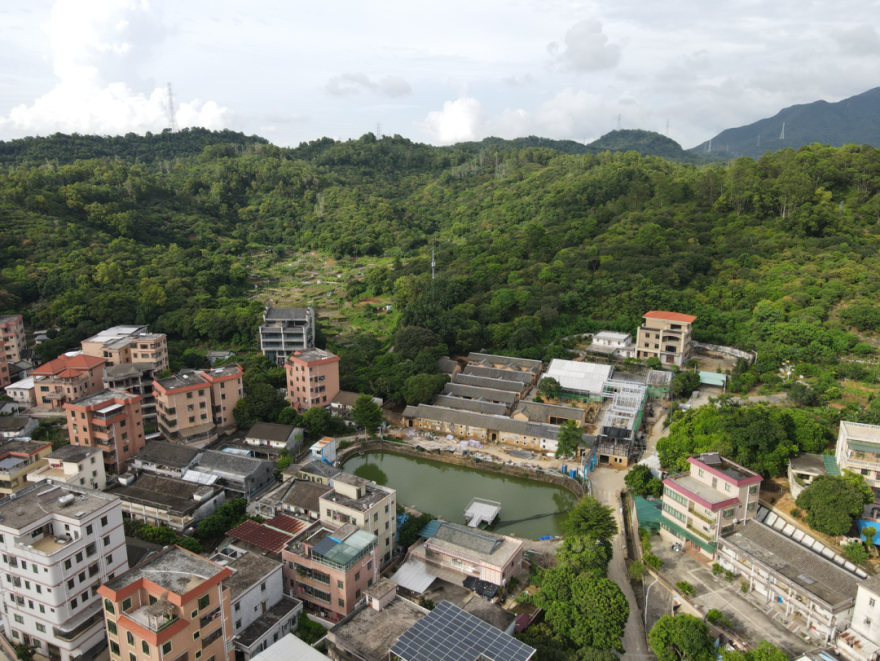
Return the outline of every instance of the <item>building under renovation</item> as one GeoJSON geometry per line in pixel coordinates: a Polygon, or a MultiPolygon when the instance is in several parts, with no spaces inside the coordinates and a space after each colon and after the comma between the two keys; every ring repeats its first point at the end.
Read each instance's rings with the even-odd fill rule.
{"type": "Polygon", "coordinates": [[[639,431],[643,420],[648,393],[648,388],[645,384],[627,381],[610,380],[605,383],[602,396],[611,401],[600,423],[600,430],[597,436],[595,462],[618,467],[626,467],[639,453],[642,443],[639,431]]]}

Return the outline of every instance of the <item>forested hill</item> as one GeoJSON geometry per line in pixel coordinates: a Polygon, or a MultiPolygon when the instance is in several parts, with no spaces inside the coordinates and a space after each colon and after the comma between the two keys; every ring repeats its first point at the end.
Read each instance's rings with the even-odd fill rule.
{"type": "MultiPolygon", "coordinates": [[[[758,159],[767,151],[773,152],[787,148],[797,149],[804,145],[816,143],[840,146],[847,144],[865,144],[880,147],[880,87],[835,103],[820,100],[812,103],[796,105],[784,109],[771,118],[763,119],[746,126],[728,129],[711,139],[711,153],[730,158],[746,156],[758,159]]],[[[709,140],[691,149],[691,153],[706,154],[709,146],[709,140]]]]}
{"type": "Polygon", "coordinates": [[[489,149],[520,149],[528,147],[553,149],[565,154],[599,154],[606,151],[617,152],[636,151],[644,156],[653,155],[680,162],[698,163],[709,162],[707,157],[686,151],[676,142],[656,132],[636,129],[637,130],[615,130],[588,144],[584,144],[570,140],[556,140],[532,136],[507,140],[493,137],[477,142],[458,143],[452,147],[472,154],[489,149]]]}
{"type": "Polygon", "coordinates": [[[364,264],[374,255],[398,256],[394,269],[372,269],[364,281],[349,282],[349,299],[392,293],[401,323],[431,328],[454,353],[483,348],[534,356],[546,355],[559,337],[600,327],[633,332],[646,309],[670,309],[699,316],[693,331],[697,339],[757,349],[761,363],[773,369],[783,359],[826,362],[848,353],[870,351],[850,330],[880,329],[880,152],[872,148],[811,146],[766,157],[700,167],[632,153],[567,155],[541,148],[507,149],[476,154],[369,135],[343,144],[324,139],[289,151],[269,145],[241,151],[217,145],[171,163],[143,158],[140,164],[110,158],[0,170],[0,312],[22,311],[33,326],[57,325],[83,333],[98,326],[138,322],[187,341],[251,341],[263,304],[249,300],[248,259],[288,259],[293,251],[310,250],[364,264]],[[437,279],[430,281],[430,243],[437,245],[437,279]]]}
{"type": "Polygon", "coordinates": [[[266,139],[228,130],[214,131],[201,128],[187,128],[173,134],[169,131],[156,134],[148,133],[143,136],[133,133],[124,136],[68,135],[59,133],[46,137],[31,137],[0,142],[0,165],[6,166],[15,165],[38,166],[50,162],[57,164],[69,164],[75,161],[106,157],[117,158],[133,162],[141,161],[145,163],[199,155],[207,147],[213,145],[231,145],[241,149],[253,144],[269,144],[266,139]]]}

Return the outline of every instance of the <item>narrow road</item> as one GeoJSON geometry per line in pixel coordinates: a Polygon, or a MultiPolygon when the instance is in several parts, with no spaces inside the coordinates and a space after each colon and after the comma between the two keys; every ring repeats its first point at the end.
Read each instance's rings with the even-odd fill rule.
{"type": "Polygon", "coordinates": [[[613,509],[620,533],[613,540],[614,552],[609,568],[609,577],[620,587],[627,599],[630,609],[630,615],[624,631],[623,644],[626,652],[621,658],[636,661],[640,659],[654,659],[655,657],[648,646],[641,615],[629,579],[624,558],[626,554],[623,518],[620,509],[619,491],[623,488],[625,472],[600,467],[590,475],[592,481],[594,497],[613,509]]]}

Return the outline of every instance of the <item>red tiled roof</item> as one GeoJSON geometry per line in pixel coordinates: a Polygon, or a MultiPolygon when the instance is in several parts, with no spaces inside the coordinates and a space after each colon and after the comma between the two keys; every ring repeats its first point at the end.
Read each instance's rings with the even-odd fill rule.
{"type": "Polygon", "coordinates": [[[643,318],[658,319],[690,323],[694,322],[698,317],[690,315],[675,312],[659,311],[650,311],[643,315],[643,318]]]}
{"type": "Polygon", "coordinates": [[[274,529],[280,530],[294,535],[298,534],[309,524],[300,520],[283,514],[279,514],[270,520],[266,521],[264,525],[274,529]]]}
{"type": "Polygon", "coordinates": [[[62,378],[69,378],[69,375],[63,373],[73,370],[78,370],[73,376],[78,376],[81,372],[101,366],[107,361],[103,358],[89,356],[80,354],[75,356],[67,356],[63,355],[45,364],[34,369],[30,374],[41,376],[62,376],[62,378]]]}
{"type": "Polygon", "coordinates": [[[226,533],[231,537],[265,550],[271,553],[280,553],[289,540],[293,539],[294,535],[269,528],[250,520],[248,520],[226,533]]]}

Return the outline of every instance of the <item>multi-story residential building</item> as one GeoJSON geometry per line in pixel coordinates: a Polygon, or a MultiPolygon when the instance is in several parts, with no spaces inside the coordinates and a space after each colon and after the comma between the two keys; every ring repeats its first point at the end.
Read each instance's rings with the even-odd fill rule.
{"type": "Polygon", "coordinates": [[[835,454],[835,459],[840,470],[848,470],[863,476],[867,484],[874,490],[876,494],[880,494],[880,426],[841,420],[835,454]]]}
{"type": "Polygon", "coordinates": [[[235,573],[224,581],[224,585],[230,589],[234,635],[233,643],[240,656],[246,661],[297,629],[299,616],[303,609],[302,601],[283,595],[282,562],[232,546],[228,546],[211,559],[225,565],[235,573]]]}
{"type": "Polygon", "coordinates": [[[512,578],[519,578],[522,568],[524,544],[523,540],[448,522],[441,522],[431,538],[421,540],[411,548],[409,557],[422,562],[447,569],[466,576],[471,576],[498,586],[503,586],[512,578]]]}
{"type": "Polygon", "coordinates": [[[50,480],[32,485],[0,503],[0,543],[5,579],[0,585],[0,592],[4,605],[4,625],[6,637],[15,644],[29,644],[45,657],[67,661],[98,656],[107,645],[101,601],[97,594],[100,585],[128,569],[121,509],[115,497],[78,485],[54,483],[50,480]]]}
{"type": "Polygon", "coordinates": [[[377,536],[360,529],[353,524],[335,525],[324,522],[315,522],[288,542],[282,553],[285,592],[305,602],[307,608],[325,619],[336,622],[350,614],[364,597],[365,590],[378,579],[377,536]]]}
{"type": "MultiPolygon", "coordinates": [[[[24,490],[28,485],[28,475],[46,465],[48,456],[52,451],[52,444],[40,441],[21,440],[17,438],[0,439],[0,498],[24,490]]],[[[1,418],[5,420],[9,418],[1,418]]]]}
{"type": "Polygon", "coordinates": [[[200,450],[175,444],[158,441],[150,441],[145,445],[144,449],[133,458],[132,466],[135,470],[163,476],[181,478],[197,460],[203,454],[200,450]]]}
{"type": "Polygon", "coordinates": [[[0,387],[4,388],[10,384],[12,379],[11,378],[9,361],[5,353],[5,343],[0,339],[0,387]]]}
{"type": "MultiPolygon", "coordinates": [[[[844,630],[851,623],[855,599],[860,578],[854,572],[824,556],[819,552],[803,545],[779,531],[756,520],[751,520],[744,526],[719,538],[716,560],[724,569],[733,572],[738,583],[747,585],[744,591],[763,603],[761,607],[768,617],[785,621],[787,628],[795,633],[810,637],[823,646],[827,645],[838,631],[844,630]]],[[[847,563],[854,571],[856,566],[847,563]]]]}
{"type": "Polygon", "coordinates": [[[638,330],[636,348],[636,357],[643,360],[654,357],[658,358],[664,364],[673,364],[681,366],[689,359],[692,350],[691,327],[697,317],[681,313],[661,311],[650,311],[643,316],[644,321],[638,330]]]}
{"type": "Polygon", "coordinates": [[[287,383],[288,399],[292,405],[299,409],[305,409],[315,406],[329,406],[339,393],[339,357],[326,350],[312,348],[307,350],[297,351],[289,355],[284,366],[287,372],[287,383]]]}
{"type": "Polygon", "coordinates": [[[27,481],[32,482],[37,482],[49,480],[59,484],[70,484],[82,486],[102,491],[106,485],[106,474],[103,459],[103,454],[99,448],[67,444],[45,456],[47,464],[27,474],[27,481]]]}
{"type": "Polygon", "coordinates": [[[230,590],[222,583],[233,574],[231,569],[176,546],[171,546],[101,586],[98,591],[104,601],[104,613],[111,661],[129,661],[134,658],[168,661],[234,661],[235,653],[232,643],[233,634],[230,590]]]}
{"type": "Polygon", "coordinates": [[[3,343],[2,352],[9,363],[21,361],[25,358],[22,353],[26,348],[26,342],[22,315],[17,314],[13,315],[4,315],[0,316],[0,339],[3,343]]]}
{"type": "Polygon", "coordinates": [[[233,429],[235,425],[233,410],[242,395],[242,368],[234,364],[208,370],[182,373],[154,381],[153,386],[156,398],[159,430],[167,440],[193,447],[200,448],[216,440],[219,434],[233,429]]]}
{"type": "Polygon", "coordinates": [[[601,331],[593,335],[591,345],[587,346],[586,352],[621,359],[634,357],[635,353],[632,337],[629,333],[624,333],[608,331],[601,331]]]}
{"type": "Polygon", "coordinates": [[[13,401],[17,402],[29,408],[37,404],[35,389],[35,382],[34,377],[29,377],[5,386],[6,395],[13,399],[13,401]]]}
{"type": "Polygon", "coordinates": [[[170,477],[163,477],[146,474],[137,477],[127,473],[119,476],[118,483],[107,492],[120,497],[123,512],[129,517],[151,526],[168,526],[180,535],[214,512],[226,500],[224,490],[217,485],[201,484],[170,477]]]}
{"type": "Polygon", "coordinates": [[[838,636],[836,650],[851,661],[875,661],[880,653],[880,605],[880,576],[874,576],[860,582],[857,586],[855,601],[850,628],[841,632],[838,636]]]}
{"type": "Polygon", "coordinates": [[[119,390],[108,389],[65,403],[64,407],[67,416],[68,432],[71,444],[85,446],[98,446],[103,452],[103,458],[106,473],[115,474],[124,472],[128,463],[146,445],[141,408],[141,397],[119,390]]]}
{"type": "Polygon", "coordinates": [[[278,365],[283,365],[287,357],[295,351],[304,351],[314,347],[315,337],[315,325],[316,315],[314,307],[302,308],[274,308],[268,305],[264,311],[263,322],[259,328],[260,349],[263,354],[278,365]]]}
{"type": "Polygon", "coordinates": [[[663,518],[661,525],[661,535],[673,541],[688,542],[699,548],[701,552],[712,557],[719,537],[742,527],[757,514],[760,484],[763,478],[758,474],[716,453],[705,453],[698,456],[687,459],[691,466],[690,472],[671,476],[665,479],[662,501],[663,518]]]}
{"type": "Polygon", "coordinates": [[[85,355],[105,358],[108,366],[135,363],[149,363],[157,372],[169,367],[166,334],[148,333],[146,325],[141,326],[118,326],[110,328],[82,341],[82,350],[85,355]]]}
{"type": "Polygon", "coordinates": [[[102,381],[105,388],[125,391],[142,397],[141,408],[146,439],[150,440],[151,435],[158,434],[157,412],[155,395],[153,391],[153,382],[157,371],[150,363],[134,362],[136,363],[119,364],[105,367],[102,381]]]}
{"type": "Polygon", "coordinates": [[[76,399],[98,392],[103,389],[102,376],[105,359],[86,355],[79,352],[72,352],[61,356],[34,369],[30,374],[35,380],[35,393],[38,405],[49,406],[55,409],[62,409],[65,402],[76,399]]]}
{"type": "Polygon", "coordinates": [[[320,520],[335,525],[350,523],[367,532],[374,534],[378,537],[377,550],[377,557],[383,565],[391,561],[396,540],[397,526],[396,501],[396,490],[377,485],[367,480],[347,473],[341,472],[332,479],[333,491],[320,496],[320,520]]]}

